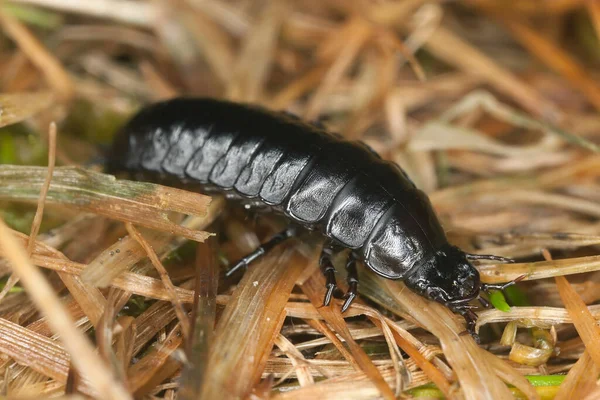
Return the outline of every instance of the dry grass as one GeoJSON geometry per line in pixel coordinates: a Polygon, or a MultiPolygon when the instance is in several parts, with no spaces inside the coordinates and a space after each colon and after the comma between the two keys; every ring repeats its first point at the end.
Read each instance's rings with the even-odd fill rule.
{"type": "Polygon", "coordinates": [[[600,7],[596,1],[542,1],[463,0],[456,2],[413,0],[352,1],[204,0],[150,1],[114,0],[11,0],[0,4],[0,91],[0,272],[4,277],[0,299],[0,394],[12,398],[66,397],[134,398],[352,399],[418,397],[469,399],[599,399],[600,239],[600,7]],[[525,275],[524,280],[493,301],[498,308],[479,312],[480,346],[463,333],[463,319],[407,290],[401,282],[386,281],[361,268],[360,299],[342,316],[338,305],[320,307],[325,285],[316,263],[320,243],[296,242],[280,248],[240,276],[224,278],[225,263],[246,254],[277,229],[281,222],[261,215],[251,218],[187,187],[173,188],[111,177],[92,166],[122,121],[143,104],[180,95],[212,96],[256,103],[321,122],[348,138],[364,140],[387,159],[398,162],[431,198],[452,242],[470,252],[518,258],[517,264],[483,264],[479,266],[484,282],[503,282],[525,275]]]}

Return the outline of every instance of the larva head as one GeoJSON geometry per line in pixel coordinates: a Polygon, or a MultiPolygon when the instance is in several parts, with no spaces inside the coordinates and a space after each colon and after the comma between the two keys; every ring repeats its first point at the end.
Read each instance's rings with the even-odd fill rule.
{"type": "Polygon", "coordinates": [[[481,286],[479,271],[469,262],[465,253],[456,247],[448,245],[444,247],[407,277],[405,281],[406,285],[414,291],[425,297],[443,304],[457,312],[470,301],[478,297],[481,286]]]}

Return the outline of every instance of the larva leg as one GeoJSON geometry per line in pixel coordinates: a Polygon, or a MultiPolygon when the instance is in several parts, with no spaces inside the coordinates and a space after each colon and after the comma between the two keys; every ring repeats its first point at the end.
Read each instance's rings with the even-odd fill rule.
{"type": "Polygon", "coordinates": [[[266,254],[275,247],[290,238],[296,236],[298,231],[297,227],[290,225],[283,231],[273,236],[271,239],[260,246],[257,249],[240,260],[229,270],[226,272],[226,276],[231,276],[234,272],[243,267],[247,267],[253,262],[260,258],[266,254]]]}
{"type": "Polygon", "coordinates": [[[323,303],[324,306],[328,306],[331,302],[332,296],[338,297],[339,294],[341,294],[337,286],[335,275],[335,268],[331,260],[333,256],[336,251],[336,247],[332,241],[327,241],[324,245],[321,253],[319,262],[321,271],[326,279],[326,292],[323,303]]]}
{"type": "Polygon", "coordinates": [[[475,330],[476,324],[478,317],[476,313],[469,308],[463,308],[456,311],[461,314],[465,319],[466,323],[467,331],[474,339],[479,345],[480,339],[478,335],[475,330]]]}
{"type": "Polygon", "coordinates": [[[358,275],[356,266],[357,262],[357,257],[352,251],[349,256],[348,260],[346,264],[347,276],[347,281],[349,289],[345,296],[346,299],[342,307],[341,311],[344,312],[348,309],[356,297],[358,288],[358,275]]]}

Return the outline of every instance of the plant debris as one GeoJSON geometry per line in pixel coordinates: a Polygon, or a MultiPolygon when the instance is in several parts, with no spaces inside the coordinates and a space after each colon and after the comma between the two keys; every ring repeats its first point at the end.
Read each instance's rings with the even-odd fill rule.
{"type": "MultiPolygon", "coordinates": [[[[600,5],[594,1],[539,1],[462,0],[450,3],[415,0],[352,1],[220,0],[155,1],[141,0],[8,0],[0,5],[1,49],[0,146],[0,395],[9,398],[110,398],[369,399],[373,398],[540,399],[598,398],[600,294],[600,20],[600,5]],[[318,267],[319,237],[283,245],[242,274],[225,277],[226,268],[282,227],[277,216],[252,214],[187,185],[162,180],[160,184],[102,173],[102,162],[117,127],[144,104],[183,95],[216,97],[252,103],[295,114],[352,140],[361,139],[386,159],[398,163],[431,199],[452,243],[473,254],[492,254],[517,259],[514,264],[478,263],[483,282],[495,284],[521,278],[515,285],[490,295],[494,309],[477,310],[480,345],[464,332],[464,321],[442,306],[414,294],[401,282],[385,280],[360,267],[359,297],[344,315],[339,312],[340,302],[322,308],[324,281],[318,267]]],[[[337,279],[343,290],[345,272],[340,259],[337,279]]]]}

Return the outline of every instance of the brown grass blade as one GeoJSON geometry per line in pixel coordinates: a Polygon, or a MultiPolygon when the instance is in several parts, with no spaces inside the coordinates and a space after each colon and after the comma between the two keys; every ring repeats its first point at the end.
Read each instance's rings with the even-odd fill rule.
{"type": "Polygon", "coordinates": [[[314,384],[314,379],[310,372],[307,364],[309,363],[298,349],[284,336],[280,334],[276,337],[275,343],[278,348],[285,353],[290,360],[296,371],[296,375],[298,379],[300,386],[306,386],[314,384]]]}
{"type": "Polygon", "coordinates": [[[165,330],[167,325],[176,319],[176,315],[173,308],[169,302],[159,301],[152,305],[135,319],[134,323],[137,329],[137,334],[134,341],[132,353],[134,356],[144,349],[144,348],[152,338],[160,332],[165,330]]]}
{"type": "Polygon", "coordinates": [[[425,151],[449,149],[461,149],[475,151],[509,157],[521,157],[532,156],[548,150],[537,144],[530,146],[517,146],[507,145],[495,140],[476,131],[461,127],[457,127],[446,123],[434,121],[426,124],[421,128],[413,140],[410,141],[408,148],[412,151],[425,151]]]}
{"type": "MultiPolygon", "coordinates": [[[[70,365],[70,358],[66,351],[55,341],[12,322],[0,318],[0,352],[11,357],[21,365],[26,366],[32,371],[53,379],[53,388],[46,388],[54,391],[60,390],[64,393],[64,385],[67,381],[70,365]]],[[[84,380],[76,387],[79,391],[89,396],[98,395],[90,386],[88,380],[84,380]]],[[[21,391],[14,389],[10,392],[11,398],[21,398],[21,391]]],[[[44,390],[38,392],[30,386],[22,394],[37,392],[39,397],[44,390]]]]}
{"type": "MultiPolygon", "coordinates": [[[[384,286],[386,280],[379,278],[367,273],[363,273],[359,271],[361,286],[361,294],[367,296],[384,307],[410,321],[416,319],[421,323],[437,323],[439,328],[442,332],[451,328],[452,332],[449,339],[440,337],[444,354],[458,376],[462,391],[473,389],[464,386],[471,383],[467,380],[473,378],[478,385],[485,385],[490,382],[482,382],[477,380],[476,375],[486,376],[491,370],[481,371],[480,363],[485,362],[488,353],[476,346],[470,346],[471,339],[456,332],[464,332],[457,322],[458,317],[453,315],[443,306],[430,302],[411,292],[401,284],[397,284],[403,288],[392,291],[384,286]],[[411,296],[405,303],[396,301],[399,295],[411,296]],[[428,305],[431,304],[447,315],[437,315],[428,305]],[[424,320],[420,320],[420,315],[425,315],[424,320]],[[457,373],[456,364],[461,368],[457,373]],[[412,303],[413,300],[424,303],[412,303]],[[452,346],[447,349],[448,343],[452,346]],[[470,375],[474,369],[474,375],[470,375]],[[410,313],[405,312],[410,309],[410,313]],[[461,379],[466,379],[466,383],[461,379]]],[[[494,365],[496,374],[503,379],[515,384],[522,392],[533,398],[537,398],[537,395],[530,384],[524,379],[510,376],[517,373],[504,363],[495,363],[488,360],[489,368],[494,365]]],[[[446,366],[434,357],[433,362],[449,379],[451,375],[446,366]]],[[[451,396],[457,396],[461,393],[451,392],[451,396]]],[[[355,306],[350,308],[350,313],[359,306],[355,306]]],[[[386,281],[391,285],[396,285],[396,282],[386,281]]],[[[431,331],[437,336],[440,332],[431,331]]],[[[412,344],[419,346],[418,342],[412,344]]],[[[497,380],[492,384],[497,384],[497,380]]]]}
{"type": "Polygon", "coordinates": [[[597,388],[597,377],[600,373],[600,368],[592,359],[588,351],[584,351],[583,355],[580,358],[570,370],[562,384],[560,386],[554,400],[582,399],[594,389],[597,388]]]}
{"type": "Polygon", "coordinates": [[[187,362],[182,373],[182,383],[179,394],[182,399],[189,400],[198,398],[208,367],[208,357],[214,336],[214,332],[216,316],[217,294],[219,275],[219,268],[216,257],[217,250],[215,240],[209,238],[203,246],[197,245],[196,260],[196,270],[194,303],[191,320],[194,324],[191,335],[186,347],[187,362]]]}
{"type": "Polygon", "coordinates": [[[361,89],[355,89],[359,93],[355,96],[358,107],[357,107],[342,129],[344,136],[351,140],[357,139],[363,136],[364,132],[376,121],[379,119],[386,100],[391,88],[396,80],[399,68],[398,57],[396,50],[392,46],[398,47],[398,45],[403,46],[402,43],[389,43],[389,37],[382,36],[373,38],[374,45],[380,48],[381,55],[378,62],[373,67],[376,78],[372,84],[373,88],[366,93],[361,89]]]}
{"type": "MultiPolygon", "coordinates": [[[[397,394],[401,390],[401,386],[405,388],[414,384],[413,380],[406,367],[407,362],[413,363],[421,368],[447,397],[453,397],[453,392],[447,379],[420,351],[427,352],[426,347],[396,322],[384,317],[376,310],[368,306],[357,303],[350,308],[362,310],[369,318],[373,324],[380,328],[382,333],[386,340],[393,364],[397,375],[395,385],[397,394]],[[407,360],[400,360],[398,356],[395,356],[391,353],[397,351],[392,344],[395,341],[400,348],[405,349],[410,358],[407,360]]],[[[434,357],[434,361],[439,365],[444,367],[447,376],[451,375],[449,368],[436,357],[434,357]]]]}
{"type": "Polygon", "coordinates": [[[137,1],[129,0],[104,0],[88,2],[58,1],[54,0],[15,0],[15,2],[35,5],[65,12],[98,18],[110,19],[127,24],[138,25],[143,27],[152,28],[159,17],[160,10],[155,4],[147,3],[141,3],[137,1]]]}
{"type": "MultiPolygon", "coordinates": [[[[506,312],[499,310],[488,310],[480,312],[476,329],[485,324],[503,322],[518,321],[521,326],[531,327],[536,326],[542,328],[549,328],[550,326],[565,323],[573,323],[573,320],[566,309],[554,307],[511,307],[511,312],[506,312]]],[[[600,319],[600,306],[592,305],[587,307],[595,319],[600,319]]]]}
{"type": "Polygon", "coordinates": [[[12,274],[11,274],[4,285],[4,286],[0,292],[0,302],[4,299],[6,295],[10,292],[19,281],[19,279],[16,275],[12,274]]]}
{"type": "Polygon", "coordinates": [[[118,368],[123,371],[126,371],[132,360],[133,356],[133,347],[135,338],[137,334],[137,328],[134,322],[136,320],[132,317],[125,316],[118,318],[117,325],[120,330],[115,348],[115,357],[118,364],[118,368]]]}
{"type": "MultiPolygon", "coordinates": [[[[446,397],[451,398],[455,395],[448,380],[417,348],[404,337],[408,333],[396,324],[389,321],[387,321],[393,331],[394,338],[399,347],[407,353],[411,360],[415,362],[419,367],[438,388],[443,392],[446,397]]],[[[373,322],[377,324],[374,320],[373,322]]]]}
{"type": "Polygon", "coordinates": [[[460,335],[465,329],[457,322],[457,318],[448,309],[439,304],[426,300],[407,289],[403,284],[378,278],[382,287],[386,289],[410,316],[439,338],[446,357],[457,376],[466,399],[512,399],[512,395],[508,389],[485,360],[484,353],[469,335],[460,335]]]}
{"type": "Polygon", "coordinates": [[[150,88],[155,100],[159,101],[166,100],[177,97],[179,94],[178,90],[164,77],[154,67],[150,62],[144,62],[140,65],[140,69],[145,81],[146,85],[150,88]]]}
{"type": "Polygon", "coordinates": [[[585,400],[596,400],[600,399],[600,387],[596,386],[584,399],[585,400]]]}
{"type": "Polygon", "coordinates": [[[595,0],[586,0],[586,6],[594,27],[596,34],[597,39],[600,41],[600,4],[595,0]]]}
{"type": "Polygon", "coordinates": [[[507,383],[516,387],[517,388],[530,399],[539,399],[543,396],[540,396],[530,382],[516,369],[504,360],[497,356],[486,351],[482,351],[484,359],[490,364],[500,379],[507,383]]]}
{"type": "Polygon", "coordinates": [[[327,95],[331,92],[334,86],[339,83],[358,55],[361,48],[365,45],[371,34],[370,27],[360,19],[356,18],[348,22],[342,27],[338,33],[343,32],[344,36],[339,37],[344,41],[344,45],[340,48],[340,43],[332,43],[336,47],[330,46],[324,49],[322,53],[329,53],[334,51],[337,56],[329,68],[308,104],[304,113],[304,118],[310,120],[314,120],[320,112],[327,95]]]}
{"type": "Polygon", "coordinates": [[[492,283],[507,282],[523,275],[526,276],[524,280],[533,280],[559,276],[569,275],[600,270],[600,256],[590,256],[586,257],[570,258],[569,259],[510,264],[483,264],[478,266],[482,280],[487,283],[492,283]]]}
{"type": "MultiPolygon", "coordinates": [[[[71,317],[75,320],[78,327],[83,330],[87,330],[86,327],[91,325],[89,321],[77,303],[72,299],[65,299],[65,307],[71,317]]],[[[52,338],[53,334],[51,329],[46,322],[46,317],[42,317],[27,325],[26,328],[31,331],[52,338]]]]}
{"type": "Polygon", "coordinates": [[[61,62],[47,49],[43,45],[31,31],[26,26],[16,19],[5,12],[0,11],[0,21],[6,34],[12,38],[23,52],[40,70],[45,76],[47,82],[62,100],[67,101],[71,99],[74,93],[74,87],[68,73],[64,68],[61,62]]]}
{"type": "Polygon", "coordinates": [[[437,57],[446,62],[457,67],[470,74],[481,77],[498,90],[510,97],[524,108],[541,118],[556,121],[560,115],[558,109],[551,103],[546,100],[530,86],[516,77],[509,71],[501,67],[492,59],[469,44],[451,31],[443,27],[439,27],[429,39],[425,47],[437,57]]]}
{"type": "MultiPolygon", "coordinates": [[[[161,281],[157,279],[135,273],[125,272],[115,279],[110,286],[126,291],[146,297],[159,300],[171,300],[170,296],[167,290],[161,281]]],[[[70,260],[60,252],[37,242],[36,245],[36,251],[43,255],[34,254],[31,258],[32,263],[35,265],[71,275],[79,276],[88,267],[84,264],[74,262],[70,260]]],[[[179,287],[175,288],[181,301],[187,303],[193,303],[193,291],[179,287]]],[[[27,242],[27,237],[23,234],[11,231],[20,241],[24,246],[27,242]]],[[[90,320],[97,321],[101,316],[103,312],[103,307],[93,313],[95,317],[90,320]]],[[[4,250],[0,247],[0,256],[6,257],[4,250]]],[[[98,290],[94,288],[93,290],[88,287],[87,291],[94,292],[98,290]]],[[[89,307],[86,312],[90,312],[89,307]]]]}
{"type": "Polygon", "coordinates": [[[401,2],[390,2],[373,4],[369,4],[369,7],[363,6],[363,10],[368,16],[371,19],[382,25],[399,25],[406,21],[417,8],[427,2],[423,0],[408,0],[401,2]]]}
{"type": "Polygon", "coordinates": [[[517,18],[514,15],[506,16],[500,14],[496,15],[509,29],[520,43],[549,67],[565,77],[575,87],[586,96],[589,101],[598,110],[600,110],[600,86],[595,79],[590,76],[578,62],[565,51],[560,48],[545,36],[539,34],[525,23],[517,18]]]}
{"type": "MultiPolygon", "coordinates": [[[[103,288],[108,287],[114,279],[146,256],[146,251],[130,236],[126,236],[112,245],[102,252],[87,265],[81,273],[81,278],[87,283],[96,287],[103,288]]],[[[156,251],[161,251],[171,237],[161,232],[149,231],[146,234],[146,239],[156,251]]]]}
{"type": "Polygon", "coordinates": [[[85,375],[89,377],[92,386],[100,393],[108,394],[116,399],[129,399],[130,397],[121,384],[115,381],[111,373],[94,352],[91,345],[81,332],[77,331],[70,317],[66,312],[53,290],[39,270],[30,263],[24,250],[10,232],[2,220],[0,223],[0,245],[4,250],[6,258],[10,261],[14,270],[20,278],[31,297],[39,308],[48,318],[48,322],[55,332],[59,333],[62,341],[72,357],[72,361],[80,371],[85,371],[85,375]]]}
{"type": "Polygon", "coordinates": [[[270,108],[278,110],[287,108],[298,99],[308,92],[323,79],[328,70],[327,65],[319,65],[304,73],[303,75],[293,80],[274,95],[272,99],[268,100],[267,103],[270,108]]]}
{"type": "MultiPolygon", "coordinates": [[[[346,359],[349,363],[355,370],[360,371],[360,366],[349,350],[344,346],[342,341],[330,327],[323,321],[312,319],[305,320],[310,326],[314,328],[322,334],[329,342],[333,344],[340,353],[344,359],[346,359]]],[[[311,304],[310,308],[320,319],[324,319],[323,315],[319,311],[318,309],[311,304]]],[[[285,311],[289,311],[287,306],[285,311]]],[[[292,310],[292,314],[290,316],[294,315],[292,310]]]]}
{"type": "Polygon", "coordinates": [[[20,122],[30,117],[51,106],[54,98],[53,93],[46,91],[23,93],[10,93],[0,94],[0,109],[2,112],[0,115],[0,127],[6,126],[20,122]]]}
{"type": "Polygon", "coordinates": [[[462,116],[463,117],[480,109],[485,111],[499,120],[515,126],[534,131],[539,131],[546,134],[534,145],[525,145],[521,144],[522,151],[534,153],[537,146],[539,152],[545,149],[547,151],[556,151],[559,144],[555,137],[589,150],[595,152],[600,152],[600,147],[594,143],[581,136],[563,130],[557,127],[538,120],[503,103],[490,93],[484,90],[475,90],[462,98],[458,103],[447,110],[441,115],[440,120],[444,122],[448,122],[462,116]],[[555,136],[553,137],[548,135],[549,133],[555,136]]]}
{"type": "Polygon", "coordinates": [[[165,369],[167,370],[166,375],[172,374],[173,370],[179,368],[179,363],[172,359],[172,355],[183,343],[183,337],[179,325],[176,325],[171,331],[164,341],[160,343],[139,361],[128,369],[128,373],[129,381],[131,390],[138,396],[142,396],[155,386],[164,380],[165,369]]]}
{"type": "MultiPolygon", "coordinates": [[[[110,289],[107,297],[106,306],[102,317],[95,328],[95,340],[98,348],[98,352],[102,357],[107,365],[109,365],[119,380],[127,387],[127,380],[125,374],[126,368],[122,369],[120,364],[116,358],[113,346],[115,339],[114,335],[116,326],[116,314],[119,310],[115,309],[121,292],[120,290],[110,289]]],[[[71,369],[70,376],[72,371],[71,369]]]]}
{"type": "MultiPolygon", "coordinates": [[[[174,224],[168,218],[165,212],[170,211],[201,216],[206,215],[210,197],[195,193],[153,184],[120,180],[116,180],[113,176],[71,167],[60,167],[55,170],[48,194],[47,203],[68,205],[77,209],[98,214],[109,218],[133,223],[150,228],[183,236],[189,239],[201,242],[211,235],[206,232],[196,231],[174,224]]],[[[0,166],[0,199],[16,201],[37,201],[40,189],[46,175],[46,168],[35,167],[5,166],[0,166]]]]}
{"type": "MultiPolygon", "coordinates": [[[[323,377],[329,379],[350,381],[355,377],[359,377],[363,384],[373,390],[378,391],[376,387],[367,375],[360,371],[358,371],[346,360],[332,360],[316,358],[309,361],[306,365],[315,378],[323,377]]],[[[287,358],[275,357],[271,357],[263,374],[263,378],[271,374],[278,378],[288,379],[296,376],[292,362],[287,358]]],[[[381,372],[383,377],[393,387],[395,383],[395,373],[392,360],[376,360],[372,361],[381,372]]],[[[417,370],[416,364],[407,358],[406,362],[407,368],[411,373],[412,381],[408,387],[413,387],[422,383],[429,381],[423,373],[417,370]]],[[[298,390],[299,395],[304,391],[300,387],[298,390]]]]}
{"type": "Polygon", "coordinates": [[[189,339],[190,329],[190,323],[186,312],[183,307],[181,300],[179,298],[175,288],[167,272],[149,243],[144,238],[135,228],[131,223],[126,223],[126,228],[130,235],[132,237],[137,241],[147,254],[159,275],[160,278],[168,292],[170,300],[176,312],[184,339],[189,339]]]}
{"type": "MultiPolygon", "coordinates": [[[[50,260],[48,263],[57,267],[57,271],[60,278],[93,324],[96,325],[104,312],[106,304],[104,296],[98,289],[87,284],[74,274],[68,271],[68,269],[58,267],[59,265],[73,263],[78,268],[78,263],[74,263],[67,258],[64,254],[36,240],[34,248],[35,253],[30,258],[34,265],[41,266],[36,260],[40,257],[36,254],[46,254],[42,258],[50,260]]],[[[10,231],[24,247],[31,242],[30,238],[18,232],[10,231]]],[[[0,254],[5,256],[4,250],[0,248],[0,254]]],[[[72,243],[76,243],[77,239],[76,237],[72,243]]]]}
{"type": "MultiPolygon", "coordinates": [[[[168,291],[160,280],[135,273],[126,272],[118,276],[111,282],[111,286],[135,294],[153,299],[162,300],[170,300],[171,298],[168,291]]],[[[66,273],[72,275],[80,275],[86,266],[82,264],[60,258],[33,255],[32,262],[38,266],[66,273]]],[[[177,287],[175,289],[181,301],[185,303],[193,303],[193,291],[177,287]]]]}
{"type": "Polygon", "coordinates": [[[0,319],[0,351],[4,354],[8,355],[22,365],[25,365],[42,374],[64,383],[66,383],[69,366],[69,356],[63,348],[53,340],[19,325],[4,319],[0,319]]]}
{"type": "Polygon", "coordinates": [[[559,293],[562,300],[573,321],[573,323],[582,340],[586,346],[586,350],[598,368],[600,368],[600,330],[593,315],[591,314],[586,305],[569,283],[566,278],[561,276],[555,278],[559,293]]]}
{"type": "Polygon", "coordinates": [[[473,196],[473,194],[485,193],[489,195],[503,193],[513,189],[536,189],[538,190],[556,188],[586,176],[597,176],[600,169],[600,157],[594,156],[589,156],[560,168],[551,170],[545,173],[541,173],[533,179],[526,177],[512,177],[508,179],[497,178],[477,181],[457,185],[437,191],[429,195],[438,212],[450,212],[456,205],[464,202],[465,196],[473,196]]]}
{"type": "Polygon", "coordinates": [[[318,311],[323,317],[345,341],[349,348],[353,358],[363,372],[372,380],[374,385],[378,388],[380,395],[387,399],[394,399],[395,395],[363,349],[354,340],[351,335],[343,318],[336,302],[327,307],[322,307],[322,298],[324,293],[325,283],[325,279],[318,270],[310,278],[301,285],[303,291],[309,298],[318,311]]]}
{"type": "MultiPolygon", "coordinates": [[[[136,241],[129,236],[119,240],[101,253],[93,260],[89,264],[82,273],[81,276],[84,281],[96,287],[106,287],[119,275],[141,260],[146,254],[136,241]]],[[[205,229],[222,213],[224,202],[222,197],[217,197],[212,199],[205,216],[187,219],[182,222],[182,226],[191,229],[198,230],[205,229]]],[[[158,254],[168,249],[169,243],[173,241],[173,236],[162,233],[163,232],[147,231],[142,230],[146,238],[158,254]]]]}
{"type": "Polygon", "coordinates": [[[227,89],[227,97],[233,100],[251,102],[260,100],[263,96],[264,87],[274,60],[274,54],[280,28],[286,14],[286,2],[282,1],[267,2],[259,20],[250,32],[244,37],[240,54],[234,65],[234,72],[227,89]]]}
{"type": "Polygon", "coordinates": [[[69,292],[75,299],[91,322],[95,327],[105,310],[106,304],[106,299],[98,288],[96,288],[83,282],[79,276],[74,276],[74,275],[62,272],[57,272],[60,278],[67,288],[69,292]]]}
{"type": "Polygon", "coordinates": [[[471,252],[482,254],[509,254],[513,257],[533,256],[539,254],[539,248],[556,249],[574,249],[580,247],[591,246],[600,244],[600,236],[574,233],[560,232],[555,233],[533,232],[529,234],[510,233],[502,234],[491,242],[496,241],[496,245],[487,246],[483,249],[479,250],[475,249],[471,252]]]}
{"type": "Polygon", "coordinates": [[[212,367],[207,372],[202,393],[202,398],[235,398],[248,396],[260,377],[268,356],[285,316],[285,305],[296,280],[306,265],[306,260],[295,257],[290,260],[290,252],[281,253],[275,250],[272,255],[267,256],[264,260],[255,264],[247,271],[234,293],[218,323],[208,364],[212,367]],[[221,350],[228,348],[226,354],[221,350]]]}
{"type": "MultiPolygon", "coordinates": [[[[106,306],[105,298],[99,290],[90,286],[84,282],[78,277],[62,273],[58,273],[59,276],[72,295],[89,318],[95,327],[98,322],[101,315],[105,312],[106,306]]],[[[49,145],[48,168],[47,176],[42,186],[41,192],[33,222],[31,232],[27,246],[28,256],[31,257],[33,251],[36,246],[36,239],[42,219],[45,202],[50,185],[55,165],[56,155],[56,125],[54,122],[50,124],[49,135],[49,145]]]]}
{"type": "MultiPolygon", "coordinates": [[[[282,391],[273,398],[276,400],[289,400],[320,399],[334,400],[341,399],[356,400],[380,398],[378,389],[370,379],[363,372],[358,372],[332,378],[318,382],[313,385],[306,386],[297,390],[282,391]]],[[[382,372],[383,377],[392,385],[394,380],[394,374],[393,370],[388,368],[386,371],[382,372]]],[[[423,379],[416,379],[417,384],[425,384],[427,381],[423,379]]]]}
{"type": "Polygon", "coordinates": [[[222,28],[206,15],[192,8],[195,4],[191,3],[182,7],[189,7],[189,10],[182,10],[182,12],[187,12],[188,15],[182,17],[182,22],[193,34],[193,38],[215,75],[225,84],[231,80],[232,70],[234,66],[234,55],[233,44],[231,39],[222,28]]]}
{"type": "Polygon", "coordinates": [[[56,159],[56,150],[57,130],[56,123],[52,122],[49,127],[48,142],[48,166],[47,175],[42,187],[37,206],[36,212],[32,223],[27,251],[29,258],[33,252],[35,245],[35,243],[40,227],[42,221],[45,202],[51,181],[56,159]]]}
{"type": "MultiPolygon", "coordinates": [[[[323,320],[323,316],[319,312],[317,308],[311,304],[308,304],[304,302],[297,302],[295,301],[287,303],[286,310],[289,316],[306,319],[308,324],[310,322],[307,320],[323,320]]],[[[360,315],[363,313],[357,309],[353,309],[352,307],[344,313],[344,317],[348,317],[360,315]]]]}

